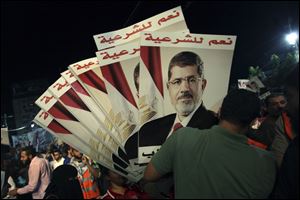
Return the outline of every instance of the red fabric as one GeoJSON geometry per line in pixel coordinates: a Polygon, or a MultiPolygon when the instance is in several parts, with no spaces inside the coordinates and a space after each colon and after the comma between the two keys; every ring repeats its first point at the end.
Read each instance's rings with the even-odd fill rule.
{"type": "Polygon", "coordinates": [[[55,120],[52,120],[52,121],[48,126],[49,129],[56,133],[61,134],[61,133],[64,134],[72,134],[71,132],[66,129],[60,124],[55,120]]]}
{"type": "Polygon", "coordinates": [[[86,84],[90,85],[90,86],[95,88],[105,93],[107,93],[107,92],[104,81],[103,81],[94,71],[90,70],[84,73],[79,75],[79,78],[86,84]]]}
{"type": "Polygon", "coordinates": [[[80,84],[78,81],[73,82],[71,85],[73,86],[71,87],[75,89],[75,91],[76,91],[87,96],[90,96],[87,92],[80,84]]]}
{"type": "Polygon", "coordinates": [[[179,129],[183,127],[181,123],[176,123],[173,128],[173,131],[171,132],[174,132],[179,129]]]}
{"type": "Polygon", "coordinates": [[[48,113],[52,115],[54,118],[68,120],[75,121],[79,121],[61,104],[58,100],[48,111],[48,113]]]}
{"type": "Polygon", "coordinates": [[[286,134],[291,141],[293,138],[292,127],[292,123],[291,125],[290,119],[285,111],[284,113],[283,111],[282,116],[282,117],[284,125],[284,129],[286,134]]]}
{"type": "Polygon", "coordinates": [[[134,188],[127,188],[124,194],[125,195],[123,195],[113,192],[111,188],[108,189],[106,194],[101,198],[104,199],[149,199],[148,195],[144,192],[140,191],[138,188],[132,187],[134,188]]]}
{"type": "Polygon", "coordinates": [[[267,145],[264,144],[249,138],[248,137],[248,141],[247,141],[249,145],[253,145],[260,148],[265,149],[267,149],[267,145]]]}
{"type": "Polygon", "coordinates": [[[133,95],[131,91],[128,83],[126,79],[125,75],[119,62],[118,62],[102,67],[101,66],[101,70],[104,78],[118,90],[131,104],[137,108],[137,105],[134,99],[133,95]]]}
{"type": "Polygon", "coordinates": [[[70,89],[64,94],[60,97],[60,100],[65,104],[71,107],[72,107],[85,110],[89,112],[92,112],[89,109],[84,103],[81,98],[77,95],[75,91],[72,88],[70,89]]]}
{"type": "Polygon", "coordinates": [[[160,47],[153,47],[141,46],[141,55],[140,55],[151,76],[156,86],[160,92],[162,96],[164,98],[163,87],[162,71],[161,62],[160,47]]]}

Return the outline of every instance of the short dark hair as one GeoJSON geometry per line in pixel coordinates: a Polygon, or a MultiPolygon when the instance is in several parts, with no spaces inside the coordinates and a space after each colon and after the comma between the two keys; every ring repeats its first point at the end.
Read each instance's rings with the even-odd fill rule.
{"type": "Polygon", "coordinates": [[[36,152],[34,148],[32,147],[34,146],[29,146],[21,148],[21,151],[19,152],[25,151],[27,155],[27,156],[32,155],[33,157],[36,156],[36,152]]]}
{"type": "Polygon", "coordinates": [[[264,99],[265,106],[268,106],[270,102],[270,99],[280,96],[284,96],[285,97],[284,93],[283,92],[280,92],[276,93],[272,93],[266,97],[265,101],[264,99]]]}
{"type": "Polygon", "coordinates": [[[52,153],[58,152],[60,155],[62,153],[60,149],[56,147],[54,149],[53,147],[52,153]]]}
{"type": "Polygon", "coordinates": [[[168,80],[170,80],[172,74],[171,73],[171,69],[175,66],[184,67],[189,65],[193,65],[197,66],[198,70],[197,70],[199,75],[202,76],[203,74],[203,62],[200,57],[200,56],[193,52],[185,51],[184,51],[175,55],[170,61],[168,71],[168,80]]]}
{"type": "Polygon", "coordinates": [[[241,126],[244,127],[248,126],[255,118],[259,116],[260,110],[261,104],[260,106],[260,101],[256,93],[243,89],[234,89],[228,93],[224,99],[222,104],[220,116],[220,120],[225,120],[230,122],[241,126]]]}

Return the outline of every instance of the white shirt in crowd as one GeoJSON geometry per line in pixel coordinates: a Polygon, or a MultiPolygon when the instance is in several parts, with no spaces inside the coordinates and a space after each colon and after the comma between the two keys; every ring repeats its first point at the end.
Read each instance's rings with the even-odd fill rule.
{"type": "Polygon", "coordinates": [[[59,161],[54,160],[50,162],[51,167],[52,171],[54,170],[59,166],[64,164],[64,160],[66,160],[62,157],[59,161]]]}

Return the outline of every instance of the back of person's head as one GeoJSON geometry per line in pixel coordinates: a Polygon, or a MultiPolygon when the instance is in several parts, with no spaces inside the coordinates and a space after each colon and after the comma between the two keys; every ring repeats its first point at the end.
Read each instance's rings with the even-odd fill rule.
{"type": "Polygon", "coordinates": [[[171,60],[169,64],[168,73],[168,80],[170,80],[172,73],[171,74],[171,69],[175,66],[183,67],[188,66],[197,66],[197,69],[199,76],[203,76],[204,75],[203,70],[203,62],[200,57],[200,56],[193,52],[185,51],[184,51],[175,55],[171,60]]]}
{"type": "Polygon", "coordinates": [[[259,97],[258,99],[257,94],[244,89],[234,89],[227,94],[223,101],[220,113],[220,120],[225,120],[229,122],[239,126],[244,127],[248,126],[255,118],[259,116],[260,110],[261,107],[259,97]]]}
{"type": "Polygon", "coordinates": [[[112,184],[120,186],[125,186],[125,185],[127,181],[128,180],[124,177],[113,171],[112,170],[105,167],[103,167],[101,171],[102,175],[111,183],[109,184],[112,184]]]}
{"type": "Polygon", "coordinates": [[[76,168],[70,165],[61,165],[54,170],[52,174],[52,178],[51,181],[46,190],[44,199],[82,199],[83,197],[81,187],[79,181],[77,177],[77,173],[78,173],[76,168]]]}

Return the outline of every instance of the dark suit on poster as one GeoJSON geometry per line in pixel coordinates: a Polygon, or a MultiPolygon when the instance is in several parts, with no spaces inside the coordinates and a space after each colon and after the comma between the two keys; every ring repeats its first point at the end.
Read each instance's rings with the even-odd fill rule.
{"type": "MultiPolygon", "coordinates": [[[[144,124],[139,131],[139,147],[150,146],[157,146],[162,145],[165,141],[173,125],[174,121],[176,117],[176,113],[174,113],[151,121],[144,124]]],[[[186,126],[201,129],[207,129],[214,125],[218,123],[218,119],[212,111],[207,110],[203,104],[195,111],[195,112],[191,119],[186,126]]],[[[125,149],[127,154],[130,159],[135,158],[139,155],[136,147],[138,146],[138,133],[134,133],[128,140],[125,145],[125,149]]]]}
{"type": "MultiPolygon", "coordinates": [[[[173,125],[174,121],[176,117],[176,113],[174,113],[155,120],[149,122],[143,125],[139,131],[139,146],[143,147],[144,146],[153,146],[162,145],[165,141],[173,125]]],[[[187,127],[191,127],[201,129],[207,129],[211,127],[213,125],[217,124],[218,120],[214,113],[213,112],[206,109],[202,104],[195,112],[191,119],[187,125],[187,127]]]]}

